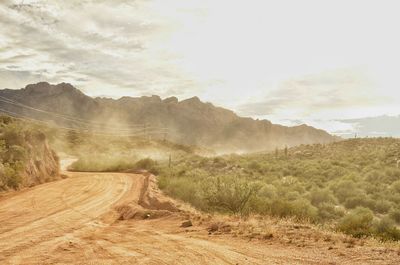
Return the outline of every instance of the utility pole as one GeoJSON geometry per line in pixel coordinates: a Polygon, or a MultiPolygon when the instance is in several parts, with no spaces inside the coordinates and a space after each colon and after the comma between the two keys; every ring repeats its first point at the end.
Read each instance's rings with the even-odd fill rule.
{"type": "Polygon", "coordinates": [[[167,130],[164,130],[163,137],[163,141],[166,142],[167,136],[167,130]]]}
{"type": "Polygon", "coordinates": [[[144,139],[149,141],[150,139],[147,126],[147,125],[146,121],[143,126],[144,126],[143,131],[143,135],[144,139]]]}

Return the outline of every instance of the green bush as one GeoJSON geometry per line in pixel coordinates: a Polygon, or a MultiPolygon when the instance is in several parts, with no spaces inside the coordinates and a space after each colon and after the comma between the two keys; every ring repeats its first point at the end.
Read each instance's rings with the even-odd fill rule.
{"type": "Polygon", "coordinates": [[[396,226],[393,220],[387,217],[382,219],[376,224],[374,232],[376,236],[382,239],[383,240],[400,240],[400,230],[396,228],[396,226]]]}
{"type": "Polygon", "coordinates": [[[344,216],[345,214],[345,212],[343,208],[335,206],[334,204],[327,203],[323,203],[318,205],[318,218],[321,220],[335,220],[340,218],[344,216]]]}
{"type": "Polygon", "coordinates": [[[344,202],[349,198],[354,197],[354,196],[357,191],[357,186],[355,182],[349,180],[345,180],[337,183],[334,183],[333,188],[332,186],[335,195],[338,200],[343,203],[344,202]]]}
{"type": "Polygon", "coordinates": [[[394,193],[400,193],[400,180],[398,180],[396,181],[391,184],[391,188],[394,193]]]}
{"type": "MultiPolygon", "coordinates": [[[[217,187],[234,186],[231,182],[235,181],[249,185],[257,185],[261,188],[246,203],[244,212],[249,211],[260,214],[284,217],[291,217],[307,219],[318,222],[332,222],[348,234],[352,234],[356,236],[373,235],[378,237],[382,229],[375,229],[378,225],[372,220],[380,220],[383,214],[398,222],[400,216],[397,212],[400,201],[400,172],[393,160],[400,155],[400,140],[392,138],[352,139],[325,145],[305,145],[288,149],[288,156],[284,158],[281,151],[277,157],[274,152],[269,153],[245,155],[230,155],[208,158],[193,156],[186,156],[174,161],[173,168],[166,168],[164,164],[160,164],[160,176],[171,176],[183,179],[182,183],[190,183],[191,188],[202,191],[197,193],[196,199],[202,201],[201,205],[208,211],[220,211],[233,213],[229,208],[241,208],[230,206],[221,206],[232,200],[235,206],[232,189],[228,188],[226,192],[221,192],[219,196],[209,196],[217,187]],[[221,183],[217,185],[215,176],[226,176],[220,179],[221,183]]],[[[168,189],[171,183],[167,183],[161,188],[168,189]]]]}
{"type": "Polygon", "coordinates": [[[162,176],[158,178],[158,184],[160,188],[164,190],[165,193],[176,198],[189,203],[195,207],[202,210],[208,210],[204,200],[202,192],[199,188],[198,184],[190,180],[185,178],[173,177],[162,176]]]}
{"type": "Polygon", "coordinates": [[[334,196],[330,190],[326,189],[315,189],[311,191],[310,196],[310,200],[313,206],[318,206],[322,204],[336,204],[337,202],[336,198],[334,196]]]}
{"type": "Polygon", "coordinates": [[[291,205],[292,211],[291,215],[296,217],[302,220],[307,220],[314,221],[317,219],[318,215],[318,209],[312,205],[311,204],[308,200],[304,199],[298,199],[290,203],[292,204],[291,205]]]}
{"type": "Polygon", "coordinates": [[[400,209],[398,208],[394,209],[392,209],[389,213],[389,217],[398,224],[400,224],[400,209]]]}
{"type": "Polygon", "coordinates": [[[2,181],[5,185],[4,189],[8,187],[9,188],[14,189],[18,189],[19,187],[22,183],[22,169],[20,164],[14,166],[7,163],[4,165],[3,172],[3,181],[2,181]]]}
{"type": "Polygon", "coordinates": [[[140,160],[135,163],[134,168],[137,169],[146,170],[153,174],[158,174],[159,171],[158,164],[156,161],[149,158],[145,158],[140,160]]]}
{"type": "Polygon", "coordinates": [[[339,222],[337,226],[338,230],[351,235],[355,237],[359,237],[370,236],[373,231],[373,220],[374,216],[372,211],[366,208],[361,207],[357,207],[357,208],[353,210],[348,214],[342,218],[339,222]]]}
{"type": "Polygon", "coordinates": [[[203,190],[205,199],[210,207],[217,210],[230,213],[243,215],[248,213],[250,210],[247,206],[254,195],[255,197],[260,187],[254,183],[250,183],[242,179],[237,177],[225,176],[220,176],[218,177],[208,179],[207,184],[203,183],[203,190]]]}
{"type": "Polygon", "coordinates": [[[376,202],[373,200],[367,197],[367,195],[363,194],[358,194],[354,196],[347,198],[345,202],[344,201],[344,206],[348,209],[353,209],[359,206],[365,207],[371,209],[376,209],[376,202]]]}
{"type": "Polygon", "coordinates": [[[380,200],[375,203],[375,210],[377,213],[386,214],[391,209],[392,205],[389,201],[384,200],[380,200]]]}

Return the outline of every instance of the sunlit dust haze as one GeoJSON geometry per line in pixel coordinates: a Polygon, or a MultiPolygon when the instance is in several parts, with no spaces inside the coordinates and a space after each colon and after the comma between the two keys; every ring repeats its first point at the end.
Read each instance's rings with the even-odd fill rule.
{"type": "MultiPolygon", "coordinates": [[[[339,134],[353,134],[366,117],[395,116],[400,115],[400,81],[398,72],[400,68],[399,1],[338,0],[334,1],[306,0],[301,1],[289,0],[272,1],[184,0],[87,0],[83,1],[33,0],[0,0],[0,77],[2,88],[20,88],[30,83],[45,81],[52,83],[69,82],[89,95],[113,97],[150,95],[175,96],[181,99],[197,96],[202,100],[234,110],[239,115],[268,120],[287,125],[307,124],[339,134]]],[[[381,128],[380,134],[400,134],[400,130],[391,132],[381,128]]]]}

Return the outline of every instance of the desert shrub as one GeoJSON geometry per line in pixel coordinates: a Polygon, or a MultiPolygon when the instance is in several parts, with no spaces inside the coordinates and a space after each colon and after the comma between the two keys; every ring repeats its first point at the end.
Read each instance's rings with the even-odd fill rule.
{"type": "Polygon", "coordinates": [[[20,185],[22,182],[22,177],[21,172],[22,170],[21,165],[17,165],[13,166],[7,163],[4,165],[3,176],[5,177],[3,177],[5,185],[9,188],[16,189],[18,189],[20,185]]]}
{"type": "Polygon", "coordinates": [[[148,158],[144,158],[146,159],[142,159],[136,162],[134,166],[135,169],[143,169],[148,171],[153,174],[158,174],[159,170],[158,168],[158,164],[155,160],[148,158]]]}
{"type": "Polygon", "coordinates": [[[318,205],[318,218],[321,220],[335,220],[340,218],[344,216],[345,214],[345,212],[343,208],[333,205],[335,204],[326,203],[322,203],[318,205]]]}
{"type": "Polygon", "coordinates": [[[392,183],[400,179],[400,169],[396,168],[387,168],[385,171],[385,178],[382,180],[386,183],[392,183]]]}
{"type": "Polygon", "coordinates": [[[289,201],[285,199],[277,199],[268,203],[267,213],[270,215],[280,217],[292,217],[296,218],[300,220],[306,220],[315,221],[318,216],[318,209],[312,205],[308,200],[302,199],[298,199],[293,201],[289,201]]]}
{"type": "Polygon", "coordinates": [[[375,235],[383,240],[400,240],[400,230],[396,228],[395,222],[391,219],[386,217],[382,219],[375,225],[374,231],[375,235]]]}
{"type": "Polygon", "coordinates": [[[224,158],[220,157],[215,157],[213,160],[213,166],[217,168],[222,168],[227,166],[227,163],[224,158]]]}
{"type": "Polygon", "coordinates": [[[287,217],[292,215],[292,206],[289,201],[282,199],[275,199],[269,203],[267,208],[268,210],[267,214],[274,216],[281,217],[287,217]]]}
{"type": "Polygon", "coordinates": [[[330,190],[326,189],[315,189],[310,192],[310,200],[313,206],[318,206],[321,204],[334,204],[338,202],[330,190]]]}
{"type": "Polygon", "coordinates": [[[302,196],[299,192],[290,190],[284,193],[284,198],[289,201],[294,201],[302,198],[302,196]]]}
{"type": "Polygon", "coordinates": [[[256,171],[260,171],[261,169],[261,165],[256,161],[252,161],[248,166],[249,169],[256,171]]]}
{"type": "Polygon", "coordinates": [[[296,217],[302,220],[307,220],[314,221],[317,219],[318,213],[318,209],[312,205],[311,204],[308,200],[304,199],[298,199],[292,202],[291,203],[292,211],[291,215],[296,217]]]}
{"type": "Polygon", "coordinates": [[[25,144],[25,139],[24,137],[25,133],[24,133],[22,128],[14,124],[11,124],[9,125],[3,129],[3,133],[1,137],[1,138],[5,140],[6,146],[9,147],[14,145],[19,146],[24,146],[25,144]]]}
{"type": "Polygon", "coordinates": [[[208,210],[204,200],[202,196],[203,196],[199,183],[195,182],[189,178],[173,177],[162,176],[158,178],[158,183],[159,187],[163,189],[165,193],[178,199],[182,200],[191,204],[195,207],[202,210],[208,210]]]}
{"type": "Polygon", "coordinates": [[[400,205],[400,193],[391,193],[386,195],[386,199],[388,200],[396,205],[400,205]]]}
{"type": "Polygon", "coordinates": [[[375,183],[381,181],[383,178],[383,173],[377,170],[371,169],[372,171],[367,172],[365,178],[369,183],[375,183]]]}
{"type": "Polygon", "coordinates": [[[375,210],[377,213],[386,214],[391,209],[392,205],[389,201],[383,200],[378,200],[375,204],[375,210]]]}
{"type": "Polygon", "coordinates": [[[357,208],[353,210],[348,214],[342,218],[339,222],[337,226],[338,230],[347,234],[349,234],[355,237],[359,237],[368,236],[372,234],[373,230],[373,220],[374,216],[372,211],[366,208],[361,207],[357,207],[357,208]]]}
{"type": "Polygon", "coordinates": [[[365,207],[370,209],[373,210],[376,208],[376,202],[368,197],[367,195],[363,194],[358,194],[354,196],[347,198],[345,202],[343,203],[346,208],[349,209],[353,209],[359,206],[365,207]]]}
{"type": "MultiPolygon", "coordinates": [[[[304,145],[288,149],[288,156],[284,157],[281,150],[277,157],[274,152],[270,153],[243,155],[229,155],[209,158],[201,157],[184,157],[180,160],[175,162],[172,168],[160,171],[162,176],[166,175],[185,179],[200,191],[196,196],[196,200],[201,200],[207,211],[220,211],[232,214],[231,206],[220,206],[227,204],[217,202],[225,202],[231,200],[234,189],[228,188],[218,196],[209,194],[218,189],[216,176],[226,176],[220,179],[219,187],[233,187],[232,181],[251,184],[257,183],[260,188],[247,202],[244,212],[249,211],[272,216],[302,218],[320,222],[333,222],[348,234],[353,234],[357,236],[372,235],[379,237],[380,229],[375,229],[378,223],[372,221],[378,220],[386,213],[392,220],[397,220],[398,205],[400,201],[400,174],[393,159],[399,156],[400,140],[387,138],[372,139],[353,139],[325,145],[304,145]]],[[[160,184],[160,188],[167,189],[171,183],[160,184]]],[[[189,195],[183,196],[193,200],[189,195]]]]}
{"type": "Polygon", "coordinates": [[[345,180],[334,184],[332,188],[335,195],[338,200],[343,203],[347,199],[354,196],[356,191],[357,191],[357,186],[355,182],[349,180],[345,180]]]}
{"type": "Polygon", "coordinates": [[[389,213],[389,217],[398,224],[400,224],[400,209],[398,208],[394,208],[396,209],[392,209],[389,213]]]}
{"type": "Polygon", "coordinates": [[[400,193],[400,180],[398,180],[396,181],[391,184],[391,190],[396,193],[400,193]]]}
{"type": "Polygon", "coordinates": [[[4,154],[3,159],[4,160],[8,162],[20,161],[24,161],[28,158],[28,154],[26,148],[16,145],[11,145],[4,154]]]}
{"type": "Polygon", "coordinates": [[[264,199],[271,200],[277,198],[278,194],[278,192],[277,188],[273,185],[269,184],[266,184],[262,186],[258,193],[258,195],[264,199]]]}
{"type": "Polygon", "coordinates": [[[242,215],[248,213],[249,209],[248,204],[254,195],[255,196],[260,187],[254,183],[250,183],[242,179],[236,177],[224,176],[218,176],[220,177],[212,178],[208,179],[206,185],[203,185],[203,191],[207,202],[210,207],[220,211],[224,211],[242,215]]]}

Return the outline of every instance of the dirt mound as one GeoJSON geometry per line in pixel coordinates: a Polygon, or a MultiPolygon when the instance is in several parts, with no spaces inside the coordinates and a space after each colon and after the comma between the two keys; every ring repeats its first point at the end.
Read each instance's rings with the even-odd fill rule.
{"type": "Polygon", "coordinates": [[[155,210],[164,210],[172,212],[179,212],[179,210],[176,206],[172,200],[163,195],[161,191],[158,189],[155,176],[153,175],[147,175],[144,180],[144,184],[141,190],[139,199],[138,204],[146,209],[155,210]]]}
{"type": "Polygon", "coordinates": [[[154,219],[171,215],[180,211],[173,201],[162,194],[162,192],[158,189],[155,176],[148,173],[142,175],[143,179],[142,185],[139,192],[139,196],[136,201],[134,198],[128,199],[128,202],[115,207],[116,212],[119,214],[118,220],[141,219],[154,219]]]}
{"type": "Polygon", "coordinates": [[[122,205],[115,207],[115,210],[119,213],[119,217],[118,220],[123,220],[136,219],[140,220],[147,219],[155,219],[171,215],[172,214],[170,211],[164,210],[151,210],[136,206],[132,204],[133,205],[122,205]]]}

